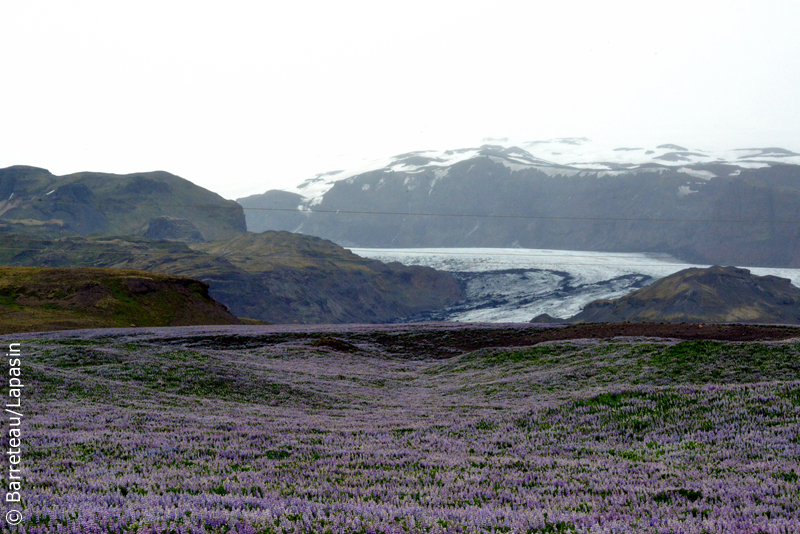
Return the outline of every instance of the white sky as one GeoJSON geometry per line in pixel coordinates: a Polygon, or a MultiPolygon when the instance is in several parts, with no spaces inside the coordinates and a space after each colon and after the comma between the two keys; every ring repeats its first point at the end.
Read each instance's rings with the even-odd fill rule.
{"type": "Polygon", "coordinates": [[[44,167],[57,174],[88,170],[122,173],[165,169],[230,198],[294,185],[316,173],[350,167],[362,160],[422,149],[477,146],[483,137],[510,137],[527,141],[576,135],[626,147],[673,143],[708,149],[779,146],[800,152],[800,1],[653,2],[484,1],[298,1],[220,2],[22,1],[0,0],[0,167],[22,164],[44,167]]]}

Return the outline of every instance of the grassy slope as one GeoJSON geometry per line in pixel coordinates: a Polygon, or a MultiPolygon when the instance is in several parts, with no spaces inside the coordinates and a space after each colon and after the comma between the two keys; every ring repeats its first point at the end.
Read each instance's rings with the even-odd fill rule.
{"type": "Polygon", "coordinates": [[[209,298],[207,285],[189,278],[149,273],[140,271],[92,268],[64,268],[0,267],[0,333],[28,332],[71,329],[141,326],[170,326],[216,324],[239,324],[238,320],[218,303],[209,298]]]}
{"type": "Polygon", "coordinates": [[[276,232],[268,231],[260,234],[248,233],[228,240],[192,245],[192,249],[222,257],[251,273],[258,273],[286,268],[298,269],[319,268],[355,270],[363,272],[373,265],[373,273],[380,262],[364,259],[330,241],[315,237],[291,233],[286,231],[276,232]]]}
{"type": "MultiPolygon", "coordinates": [[[[354,519],[375,532],[596,532],[604,525],[616,532],[796,532],[798,499],[800,347],[797,342],[741,343],[619,339],[549,343],[529,348],[483,350],[444,360],[394,355],[377,337],[339,332],[314,335],[289,333],[266,340],[257,336],[147,336],[41,338],[24,341],[25,369],[37,411],[48,410],[31,436],[29,491],[31,522],[56,531],[58,522],[97,521],[109,513],[127,526],[144,523],[173,529],[185,524],[216,533],[249,524],[257,532],[353,532],[354,519]],[[124,501],[124,511],[106,508],[109,499],[124,501]],[[83,480],[97,481],[88,491],[83,480]]],[[[417,335],[411,332],[388,334],[414,344],[417,335]]]]}

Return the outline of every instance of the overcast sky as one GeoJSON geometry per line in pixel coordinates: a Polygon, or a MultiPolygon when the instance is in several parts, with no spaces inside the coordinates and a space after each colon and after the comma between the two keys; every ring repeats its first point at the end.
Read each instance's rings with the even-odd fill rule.
{"type": "Polygon", "coordinates": [[[800,152],[800,1],[637,2],[368,1],[148,2],[0,1],[0,167],[21,164],[45,167],[57,175],[86,170],[122,173],[165,169],[230,198],[293,185],[317,173],[352,166],[364,160],[420,149],[477,146],[483,137],[508,137],[528,141],[576,135],[623,146],[674,143],[708,149],[779,146],[800,152]]]}

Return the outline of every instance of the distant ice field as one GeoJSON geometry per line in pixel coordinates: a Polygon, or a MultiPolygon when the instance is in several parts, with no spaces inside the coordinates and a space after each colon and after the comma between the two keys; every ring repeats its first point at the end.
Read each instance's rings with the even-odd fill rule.
{"type": "MultiPolygon", "coordinates": [[[[708,265],[689,264],[663,254],[623,253],[507,248],[459,248],[391,249],[351,248],[356,255],[386,262],[396,261],[408,265],[422,265],[453,273],[466,286],[466,300],[442,311],[409,317],[408,321],[427,320],[470,322],[526,322],[543,312],[555,317],[566,318],[580,312],[587,303],[600,298],[617,298],[665,276],[690,267],[707,267],[708,265]]],[[[773,275],[790,279],[795,286],[800,286],[800,269],[748,268],[755,275],[773,275]]]]}

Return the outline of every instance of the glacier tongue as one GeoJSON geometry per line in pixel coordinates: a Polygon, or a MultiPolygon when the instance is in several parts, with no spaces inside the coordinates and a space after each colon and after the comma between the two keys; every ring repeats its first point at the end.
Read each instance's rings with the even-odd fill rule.
{"type": "MultiPolygon", "coordinates": [[[[526,249],[471,248],[417,249],[382,249],[352,248],[354,254],[386,262],[397,261],[409,265],[422,265],[452,272],[466,287],[467,300],[440,311],[407,318],[411,321],[432,320],[468,322],[527,322],[539,314],[546,313],[554,317],[565,318],[576,314],[591,301],[604,298],[617,298],[658,279],[686,268],[708,266],[682,263],[667,255],[526,249]]],[[[791,279],[793,284],[800,286],[800,269],[749,268],[753,274],[764,275],[769,274],[791,279]]]]}

